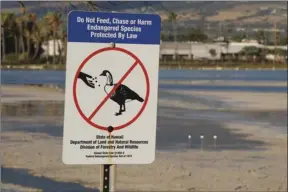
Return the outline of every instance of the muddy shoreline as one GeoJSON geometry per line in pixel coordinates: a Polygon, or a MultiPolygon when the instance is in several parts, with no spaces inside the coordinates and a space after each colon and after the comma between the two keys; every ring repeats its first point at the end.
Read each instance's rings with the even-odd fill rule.
{"type": "MultiPolygon", "coordinates": [[[[243,92],[239,93],[215,91],[173,91],[159,91],[157,130],[157,144],[156,159],[151,165],[118,165],[117,189],[121,191],[257,191],[287,191],[287,135],[277,128],[275,122],[279,121],[284,125],[287,100],[286,93],[256,93],[243,92]],[[200,135],[205,135],[204,150],[201,149],[200,135]],[[213,135],[218,135],[217,147],[214,146],[213,135]],[[189,147],[187,137],[190,133],[192,137],[192,142],[189,147]]],[[[62,163],[63,110],[64,92],[53,88],[26,86],[17,86],[3,85],[1,89],[1,118],[2,131],[1,135],[2,179],[2,188],[24,191],[69,191],[73,190],[87,192],[98,191],[100,177],[100,165],[84,165],[68,166],[62,163]]]]}

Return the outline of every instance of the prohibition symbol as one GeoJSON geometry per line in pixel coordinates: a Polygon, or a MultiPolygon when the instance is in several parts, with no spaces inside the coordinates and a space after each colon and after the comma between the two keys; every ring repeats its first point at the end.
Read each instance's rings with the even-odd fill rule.
{"type": "Polygon", "coordinates": [[[131,52],[125,49],[117,47],[107,47],[98,50],[90,54],[80,65],[75,75],[73,83],[73,97],[75,105],[81,117],[89,124],[95,128],[102,130],[108,131],[108,127],[92,121],[92,119],[102,108],[108,100],[112,100],[119,105],[119,111],[114,115],[120,117],[126,110],[125,101],[127,99],[134,102],[138,102],[142,103],[140,110],[131,119],[126,122],[119,125],[113,126],[113,130],[119,130],[127,127],[136,121],[140,117],[146,106],[148,102],[150,90],[150,87],[148,74],[141,60],[135,55],[131,52]],[[133,59],[132,65],[129,68],[119,80],[116,84],[113,84],[112,76],[109,70],[103,70],[100,76],[107,76],[107,82],[106,86],[112,89],[108,91],[104,90],[107,94],[103,99],[98,106],[96,105],[94,111],[89,115],[85,115],[80,107],[79,102],[77,96],[77,81],[80,79],[84,81],[87,86],[91,88],[95,88],[91,81],[87,81],[87,77],[91,77],[91,76],[82,72],[81,71],[90,59],[99,54],[110,51],[116,51],[129,56],[133,59]],[[124,81],[138,65],[139,65],[144,74],[146,91],[145,95],[138,95],[132,88],[122,84],[124,81]]]}

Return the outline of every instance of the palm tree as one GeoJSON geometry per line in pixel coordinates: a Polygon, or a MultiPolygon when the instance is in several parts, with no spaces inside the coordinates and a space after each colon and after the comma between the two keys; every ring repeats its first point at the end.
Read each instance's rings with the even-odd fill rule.
{"type": "Polygon", "coordinates": [[[31,56],[31,44],[32,46],[31,40],[33,32],[33,30],[35,30],[36,26],[35,28],[36,19],[36,15],[31,13],[29,13],[25,15],[25,25],[24,32],[26,40],[27,50],[27,55],[29,59],[31,56]]]}
{"type": "Polygon", "coordinates": [[[48,64],[50,63],[49,59],[50,51],[50,42],[49,42],[51,37],[53,33],[53,32],[49,24],[50,24],[49,20],[47,19],[48,17],[48,13],[47,15],[43,17],[41,25],[42,27],[41,34],[43,37],[46,47],[46,63],[48,64]]]}
{"type": "MultiPolygon", "coordinates": [[[[2,30],[4,29],[8,32],[6,33],[3,31],[2,31],[4,36],[4,32],[5,34],[5,38],[3,37],[4,44],[5,44],[5,40],[6,37],[13,38],[14,40],[14,51],[18,56],[18,44],[19,30],[16,21],[17,18],[14,13],[3,13],[2,16],[2,30]],[[3,21],[4,18],[7,21],[3,21]],[[5,18],[6,17],[8,18],[5,18]]],[[[5,49],[6,45],[5,47],[1,47],[5,49]]],[[[4,56],[5,58],[5,55],[4,56]]]]}
{"type": "Polygon", "coordinates": [[[175,58],[177,61],[177,55],[178,55],[177,51],[178,53],[177,43],[176,24],[177,14],[173,12],[170,12],[168,16],[168,20],[171,24],[173,29],[174,40],[175,48],[175,58]]]}
{"type": "Polygon", "coordinates": [[[15,22],[18,29],[17,29],[19,36],[17,37],[19,44],[18,43],[19,47],[18,45],[18,51],[20,54],[25,52],[24,38],[23,36],[24,26],[23,28],[24,24],[24,21],[22,17],[23,16],[19,16],[15,18],[15,22]]]}
{"type": "Polygon", "coordinates": [[[5,32],[5,28],[7,25],[9,18],[9,13],[1,13],[1,31],[2,37],[1,35],[2,43],[2,54],[3,52],[2,60],[4,61],[6,60],[5,55],[6,57],[6,48],[5,37],[6,39],[5,32]]]}
{"type": "Polygon", "coordinates": [[[226,50],[227,55],[229,52],[229,48],[230,42],[228,38],[226,37],[228,36],[224,36],[224,46],[226,50]]]}
{"type": "Polygon", "coordinates": [[[74,9],[77,10],[77,7],[70,1],[68,1],[69,5],[74,9]]]}
{"type": "Polygon", "coordinates": [[[67,46],[67,34],[66,30],[62,24],[61,27],[59,34],[62,45],[61,48],[59,45],[59,50],[60,52],[59,57],[59,61],[61,61],[61,58],[62,60],[63,58],[62,63],[65,63],[66,58],[67,46]],[[63,57],[64,54],[64,59],[63,57]]]}
{"type": "Polygon", "coordinates": [[[17,16],[16,16],[13,14],[12,13],[11,20],[11,27],[10,34],[14,39],[14,46],[15,46],[14,48],[16,55],[19,55],[19,30],[18,26],[16,22],[17,16]]]}
{"type": "Polygon", "coordinates": [[[21,49],[20,54],[22,50],[23,55],[24,53],[25,55],[25,48],[24,37],[25,21],[25,16],[27,12],[26,8],[23,2],[22,1],[18,1],[19,5],[20,3],[21,11],[21,15],[16,18],[16,22],[19,28],[19,33],[20,41],[19,43],[20,51],[21,49]]]}
{"type": "Polygon", "coordinates": [[[176,27],[177,14],[173,12],[169,12],[171,13],[168,15],[168,20],[172,25],[174,36],[174,42],[178,41],[177,40],[176,27]]]}
{"type": "Polygon", "coordinates": [[[99,11],[99,9],[96,4],[93,3],[95,2],[90,1],[86,1],[88,8],[92,11],[99,11]]]}
{"type": "MultiPolygon", "coordinates": [[[[2,41],[3,59],[4,60],[5,60],[6,52],[6,43],[5,41],[7,37],[14,37],[15,45],[16,46],[18,45],[17,44],[17,27],[15,23],[15,17],[14,13],[1,13],[1,20],[2,26],[1,24],[2,41]]],[[[17,52],[17,48],[18,47],[15,47],[15,52],[17,52]]]]}
{"type": "MultiPolygon", "coordinates": [[[[48,26],[50,26],[52,31],[53,41],[53,64],[56,64],[56,45],[57,33],[59,29],[59,27],[61,24],[61,13],[52,12],[52,14],[50,11],[50,14],[49,12],[45,18],[48,24],[48,26]]],[[[49,45],[49,42],[48,43],[49,45]]]]}
{"type": "Polygon", "coordinates": [[[20,5],[21,9],[21,13],[24,14],[28,11],[27,10],[23,1],[18,1],[18,2],[20,5]]]}
{"type": "Polygon", "coordinates": [[[46,19],[42,20],[39,24],[41,26],[40,35],[43,39],[44,43],[45,41],[46,47],[46,63],[49,64],[49,60],[50,46],[49,42],[51,35],[51,30],[49,25],[46,24],[48,23],[44,20],[46,19]]]}
{"type": "Polygon", "coordinates": [[[44,26],[45,22],[44,24],[43,20],[38,20],[33,27],[33,31],[31,35],[31,40],[32,38],[33,43],[35,46],[34,52],[32,58],[32,60],[35,60],[39,54],[40,49],[43,42],[46,36],[46,27],[44,26]]]}

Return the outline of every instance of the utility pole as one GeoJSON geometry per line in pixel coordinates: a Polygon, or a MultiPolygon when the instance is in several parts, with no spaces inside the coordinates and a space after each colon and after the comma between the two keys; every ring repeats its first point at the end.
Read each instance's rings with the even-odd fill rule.
{"type": "Polygon", "coordinates": [[[173,21],[173,25],[174,37],[174,42],[176,46],[175,45],[176,53],[176,62],[178,62],[178,44],[177,40],[178,42],[177,37],[177,30],[176,21],[176,17],[173,21]]]}
{"type": "Polygon", "coordinates": [[[219,32],[217,33],[219,33],[218,37],[222,37],[222,25],[219,21],[218,25],[219,27],[219,32]]]}
{"type": "Polygon", "coordinates": [[[207,26],[207,30],[209,30],[210,32],[211,26],[210,28],[210,23],[208,21],[207,26]]]}
{"type": "Polygon", "coordinates": [[[278,23],[274,22],[274,55],[273,64],[275,64],[276,57],[276,53],[277,41],[277,37],[278,39],[277,34],[277,24],[278,23]]]}

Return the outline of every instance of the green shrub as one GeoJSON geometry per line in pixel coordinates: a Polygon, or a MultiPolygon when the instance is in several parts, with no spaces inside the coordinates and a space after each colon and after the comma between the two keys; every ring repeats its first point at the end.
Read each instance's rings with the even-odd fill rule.
{"type": "Polygon", "coordinates": [[[19,61],[19,57],[18,54],[14,53],[8,53],[10,54],[6,54],[5,57],[6,61],[9,62],[18,62],[19,61]]]}
{"type": "Polygon", "coordinates": [[[28,53],[27,52],[23,52],[25,53],[21,53],[19,56],[19,60],[21,61],[23,61],[27,60],[28,56],[28,53]]]}

